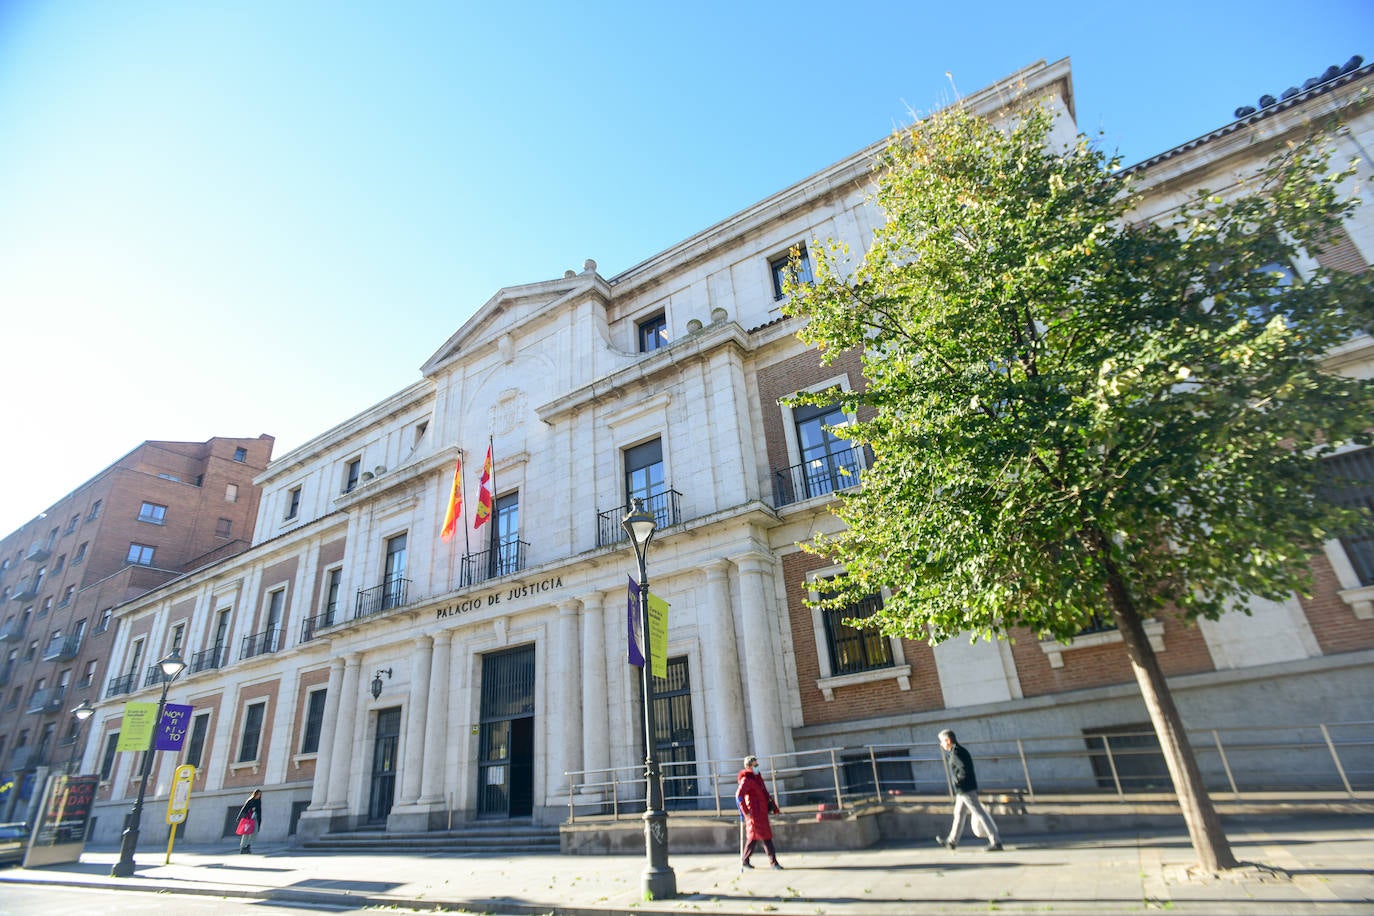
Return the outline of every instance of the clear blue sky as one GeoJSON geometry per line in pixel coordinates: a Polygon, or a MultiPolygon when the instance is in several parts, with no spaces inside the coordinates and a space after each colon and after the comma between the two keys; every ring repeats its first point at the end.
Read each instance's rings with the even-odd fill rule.
{"type": "Polygon", "coordinates": [[[128,2],[0,0],[0,440],[0,535],[13,530],[143,440],[275,435],[279,455],[418,379],[418,366],[499,287],[552,278],[592,257],[608,277],[855,151],[952,98],[951,82],[968,94],[1036,60],[1071,57],[1080,125],[1134,162],[1230,122],[1233,110],[1359,54],[1374,55],[1374,1],[1113,4],[862,2],[759,4],[365,2],[128,2]]]}

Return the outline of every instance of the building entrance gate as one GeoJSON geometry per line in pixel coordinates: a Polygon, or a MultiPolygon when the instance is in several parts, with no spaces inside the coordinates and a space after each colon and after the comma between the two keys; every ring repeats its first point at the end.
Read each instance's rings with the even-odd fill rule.
{"type": "Polygon", "coordinates": [[[401,722],[401,708],[395,707],[378,711],[371,774],[371,782],[368,813],[368,823],[384,822],[389,814],[394,800],[397,765],[397,755],[401,722]]]}
{"type": "Polygon", "coordinates": [[[482,666],[481,710],[478,774],[478,816],[483,817],[524,817],[533,813],[534,710],[535,652],[533,645],[484,655],[482,666]]]}

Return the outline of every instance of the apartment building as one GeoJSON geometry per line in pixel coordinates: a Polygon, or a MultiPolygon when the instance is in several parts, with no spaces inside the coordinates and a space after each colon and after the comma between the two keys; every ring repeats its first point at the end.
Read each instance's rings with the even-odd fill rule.
{"type": "MultiPolygon", "coordinates": [[[[260,493],[252,479],[269,464],[273,440],[269,435],[255,438],[216,438],[203,442],[146,441],[0,541],[0,749],[0,776],[14,784],[0,802],[0,821],[19,814],[46,771],[63,769],[74,757],[84,730],[71,709],[104,696],[115,630],[114,607],[183,573],[234,555],[251,544],[260,493]]],[[[126,655],[120,677],[131,685],[145,678],[144,659],[126,655]]]]}
{"type": "MultiPolygon", "coordinates": [[[[828,748],[866,760],[865,746],[932,746],[939,727],[957,721],[961,737],[1070,736],[1079,744],[1146,721],[1120,642],[1107,628],[1064,645],[1021,634],[1013,641],[931,645],[844,628],[841,617],[810,610],[804,597],[827,570],[796,545],[836,525],[828,509],[837,491],[861,485],[870,457],[825,431],[845,418],[836,409],[788,408],[780,400],[796,391],[863,385],[857,358],[822,366],[780,311],[789,250],[834,237],[861,251],[881,217],[869,199],[875,144],[609,279],[591,261],[559,277],[501,289],[434,351],[414,384],[334,426],[266,468],[253,546],[116,606],[115,670],[134,672],[177,648],[190,663],[169,698],[195,707],[184,751],[159,755],[149,791],[165,795],[177,762],[197,766],[188,839],[219,839],[250,788],[263,788],[267,838],[370,826],[409,832],[480,819],[562,820],[570,805],[597,808],[597,791],[571,791],[567,774],[634,766],[642,757],[636,669],[626,663],[627,582],[636,562],[620,523],[632,498],[643,498],[659,524],[646,561],[653,592],[668,601],[668,679],[656,682],[656,748],[672,769],[677,803],[714,807],[713,762],[828,748]],[[456,462],[462,463],[467,515],[452,541],[440,537],[456,462]],[[471,521],[489,448],[490,522],[477,529],[471,521]]],[[[1352,536],[1313,558],[1317,591],[1279,603],[1257,601],[1214,623],[1151,622],[1152,636],[1190,726],[1260,721],[1266,726],[1364,718],[1374,675],[1374,577],[1367,540],[1352,536]]],[[[1374,68],[1354,65],[1137,166],[1154,214],[1165,214],[1187,188],[1224,185],[1321,117],[1345,111],[1342,154],[1374,148],[1374,116],[1356,102],[1374,83],[1374,68]]],[[[102,775],[96,837],[112,841],[137,787],[136,756],[116,752],[124,700],[156,700],[156,686],[140,681],[98,704],[83,766],[102,775]]],[[[1058,113],[1062,140],[1075,134],[1070,65],[1067,60],[1030,66],[965,100],[990,118],[1011,104],[1040,100],[1058,113]]],[[[1374,254],[1374,214],[1367,207],[1334,252],[1344,270],[1364,270],[1374,254]]],[[[1331,357],[1340,372],[1374,373],[1374,341],[1362,335],[1331,357]]],[[[1369,470],[1365,451],[1347,459],[1369,470]]]]}

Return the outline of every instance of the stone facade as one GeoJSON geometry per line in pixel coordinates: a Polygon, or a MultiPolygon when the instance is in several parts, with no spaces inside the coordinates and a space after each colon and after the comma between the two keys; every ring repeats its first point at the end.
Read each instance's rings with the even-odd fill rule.
{"type": "MultiPolygon", "coordinates": [[[[1068,647],[1020,633],[1011,642],[927,644],[877,637],[844,647],[804,601],[826,570],[796,544],[836,525],[826,509],[836,488],[860,483],[865,454],[813,458],[804,415],[778,403],[796,390],[864,383],[854,358],[822,368],[778,310],[776,264],[794,246],[830,236],[861,250],[880,217],[868,199],[875,145],[611,278],[602,278],[591,261],[559,278],[501,290],[433,354],[417,382],[278,459],[257,479],[264,490],[253,547],[118,606],[117,660],[142,636],[150,659],[167,649],[170,627],[185,617],[196,650],[214,659],[173,684],[172,701],[193,703],[205,719],[204,742],[182,754],[201,769],[195,788],[206,816],[192,816],[185,837],[208,842],[225,834],[221,815],[262,786],[267,838],[373,825],[401,832],[491,817],[560,821],[571,805],[596,806],[598,791],[570,792],[567,774],[634,766],[641,757],[636,671],[626,664],[626,584],[635,560],[618,526],[630,495],[647,494],[660,525],[647,557],[651,590],[671,604],[667,650],[678,695],[660,737],[677,760],[696,761],[696,792],[704,808],[715,804],[710,774],[732,770],[740,757],[872,744],[932,746],[939,726],[958,721],[962,737],[1062,736],[1145,721],[1122,650],[1111,632],[1087,634],[1068,647]],[[461,460],[468,513],[452,543],[439,539],[455,462],[461,460]],[[474,531],[472,512],[487,446],[492,448],[497,521],[474,531]],[[887,663],[851,666],[846,651],[887,663]]],[[[1338,541],[1317,562],[1319,593],[1195,628],[1166,618],[1152,632],[1190,723],[1207,728],[1263,709],[1270,721],[1367,718],[1360,699],[1373,669],[1366,595],[1338,541]],[[1278,684],[1288,701],[1251,707],[1278,684]]],[[[1374,79],[1367,67],[1141,166],[1154,214],[1163,214],[1186,189],[1253,166],[1321,111],[1341,108],[1374,79]]],[[[1059,140],[1073,136],[1069,63],[1035,64],[966,101],[991,117],[1007,103],[1041,98],[1061,115],[1059,140]]],[[[115,754],[96,836],[112,840],[128,802],[135,755],[115,754]]],[[[87,751],[87,770],[118,727],[123,697],[100,707],[87,751]]],[[[1361,270],[1374,250],[1374,216],[1363,212],[1341,256],[1361,270]]],[[[1363,337],[1332,358],[1353,373],[1374,368],[1374,345],[1363,337]]],[[[1374,148],[1374,118],[1358,113],[1341,142],[1374,148]]],[[[155,766],[154,799],[166,793],[175,762],[169,754],[155,766]]]]}

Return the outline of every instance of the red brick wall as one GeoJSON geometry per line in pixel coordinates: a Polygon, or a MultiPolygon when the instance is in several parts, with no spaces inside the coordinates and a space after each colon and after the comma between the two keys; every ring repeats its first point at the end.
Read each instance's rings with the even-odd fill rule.
{"type": "Polygon", "coordinates": [[[887,678],[868,683],[836,688],[833,700],[827,701],[816,683],[820,675],[819,653],[827,651],[823,645],[817,646],[811,610],[804,603],[808,593],[806,573],[831,565],[823,559],[799,552],[783,556],[782,562],[804,724],[810,725],[943,708],[943,698],[932,649],[926,643],[902,639],[901,643],[907,664],[911,666],[910,690],[902,691],[896,680],[887,678]]]}
{"type": "MultiPolygon", "coordinates": [[[[289,765],[290,779],[313,779],[316,767],[316,758],[310,758],[298,761],[293,758],[300,753],[306,722],[307,702],[311,689],[328,683],[330,668],[326,667],[302,673],[296,699],[290,750],[292,761],[289,765]]],[[[319,753],[327,753],[328,749],[321,746],[319,753]]]]}
{"type": "Polygon", "coordinates": [[[245,687],[241,693],[234,711],[235,718],[230,733],[230,743],[223,786],[227,788],[261,787],[270,752],[273,721],[279,707],[280,678],[264,682],[245,687]],[[246,708],[252,702],[267,699],[257,757],[258,764],[257,772],[250,766],[235,766],[240,748],[246,708]]]}
{"type": "MultiPolygon", "coordinates": [[[[1027,629],[1018,628],[1013,631],[1012,651],[1023,695],[1027,697],[1133,682],[1134,676],[1124,647],[1119,641],[1100,646],[1074,649],[1063,647],[1063,668],[1052,668],[1049,659],[1040,646],[1040,640],[1027,629]]],[[[1165,651],[1157,655],[1164,673],[1171,676],[1216,670],[1200,629],[1165,614],[1163,640],[1165,651]]]]}
{"type": "Polygon", "coordinates": [[[221,724],[223,701],[223,690],[217,690],[211,693],[194,697],[187,701],[193,706],[192,724],[198,714],[209,712],[210,716],[208,727],[192,790],[200,790],[206,787],[209,773],[211,768],[212,755],[215,749],[215,736],[221,724]]]}
{"type": "Polygon", "coordinates": [[[280,627],[285,627],[292,614],[292,609],[295,598],[292,591],[299,561],[299,557],[290,558],[264,568],[255,607],[252,611],[256,622],[253,632],[258,632],[266,626],[267,594],[285,583],[286,593],[283,605],[280,627]]]}
{"type": "Polygon", "coordinates": [[[822,367],[819,363],[819,351],[810,350],[804,353],[758,369],[757,377],[765,440],[770,468],[782,469],[794,463],[787,450],[784,428],[784,413],[778,402],[782,398],[834,377],[847,377],[851,388],[862,390],[862,368],[859,352],[855,350],[844,353],[832,364],[822,367]]]}
{"type": "Polygon", "coordinates": [[[1323,654],[1333,654],[1374,648],[1374,620],[1362,620],[1356,617],[1353,610],[1339,595],[1340,585],[1326,556],[1322,554],[1313,559],[1313,587],[1311,596],[1300,596],[1300,602],[1323,654]]]}

